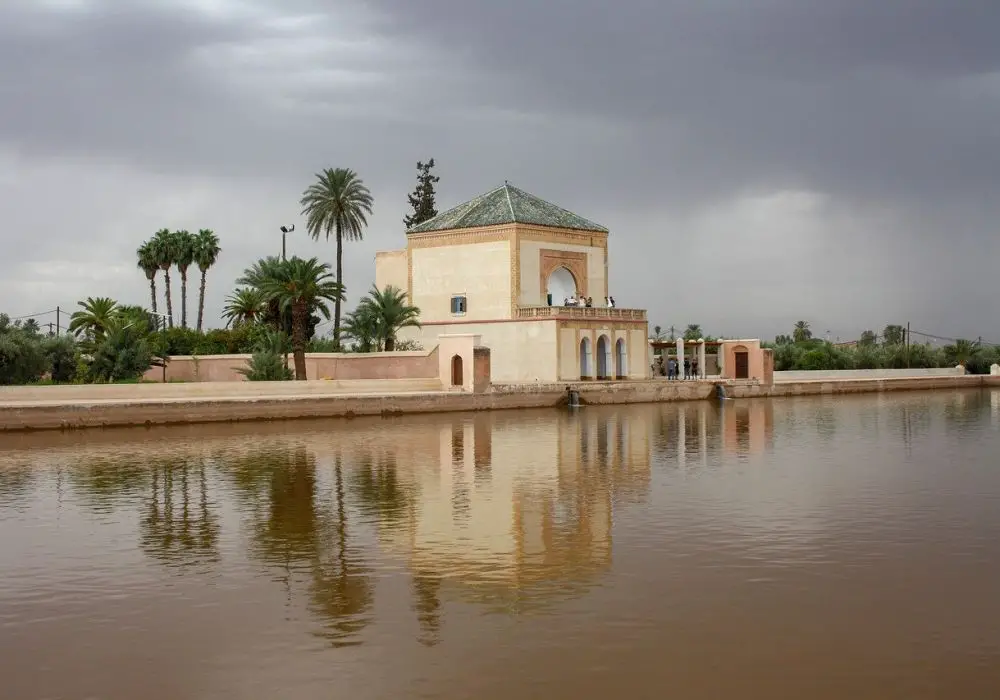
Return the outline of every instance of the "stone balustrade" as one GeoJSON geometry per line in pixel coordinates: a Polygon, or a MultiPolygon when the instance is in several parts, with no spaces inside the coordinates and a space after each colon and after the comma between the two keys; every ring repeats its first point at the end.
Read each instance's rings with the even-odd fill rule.
{"type": "Polygon", "coordinates": [[[577,318],[637,321],[647,321],[647,312],[643,309],[629,309],[625,308],[561,306],[520,306],[517,311],[517,318],[521,319],[542,318],[577,318]]]}

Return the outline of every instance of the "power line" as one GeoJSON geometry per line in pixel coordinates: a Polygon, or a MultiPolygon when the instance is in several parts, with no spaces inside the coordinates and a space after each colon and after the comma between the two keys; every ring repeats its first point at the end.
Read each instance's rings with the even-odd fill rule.
{"type": "Polygon", "coordinates": [[[56,313],[57,309],[52,309],[52,310],[23,315],[15,317],[9,317],[9,320],[14,321],[28,319],[42,316],[50,314],[56,313]]]}

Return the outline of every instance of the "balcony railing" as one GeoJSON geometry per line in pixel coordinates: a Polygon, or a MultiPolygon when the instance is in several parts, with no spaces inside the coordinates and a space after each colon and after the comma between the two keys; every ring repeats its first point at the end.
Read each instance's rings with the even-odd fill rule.
{"type": "Polygon", "coordinates": [[[599,320],[613,320],[646,321],[647,317],[645,309],[635,309],[600,307],[548,306],[520,306],[517,311],[517,318],[583,318],[599,320]]]}

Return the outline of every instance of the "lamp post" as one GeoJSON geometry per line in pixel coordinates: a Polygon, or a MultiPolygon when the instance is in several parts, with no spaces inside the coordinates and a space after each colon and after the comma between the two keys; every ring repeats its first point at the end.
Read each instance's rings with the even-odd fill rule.
{"type": "Polygon", "coordinates": [[[294,224],[289,227],[283,225],[279,228],[282,233],[282,261],[286,261],[286,235],[291,232],[295,230],[294,224]]]}

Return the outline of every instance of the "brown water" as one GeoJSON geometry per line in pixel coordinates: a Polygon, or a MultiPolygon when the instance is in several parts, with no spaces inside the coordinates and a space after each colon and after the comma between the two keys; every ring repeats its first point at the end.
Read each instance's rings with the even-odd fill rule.
{"type": "Polygon", "coordinates": [[[1000,391],[829,398],[486,414],[0,437],[0,697],[7,700],[67,698],[120,700],[376,698],[878,698],[1000,698],[1000,391]]]}

